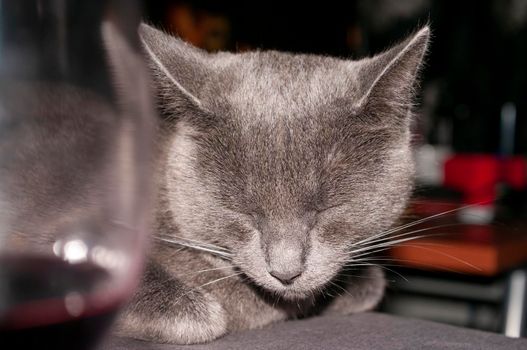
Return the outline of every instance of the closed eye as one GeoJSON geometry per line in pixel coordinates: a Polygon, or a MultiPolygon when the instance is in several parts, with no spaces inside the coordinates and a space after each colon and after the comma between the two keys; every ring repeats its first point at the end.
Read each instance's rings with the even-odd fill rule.
{"type": "Polygon", "coordinates": [[[337,209],[345,205],[341,203],[337,204],[335,204],[330,206],[326,206],[321,208],[319,208],[316,210],[316,214],[319,215],[327,212],[330,211],[337,209]]]}

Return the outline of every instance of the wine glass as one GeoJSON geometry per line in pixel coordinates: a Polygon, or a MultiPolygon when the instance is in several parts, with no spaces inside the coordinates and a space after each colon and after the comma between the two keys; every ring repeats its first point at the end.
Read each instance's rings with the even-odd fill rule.
{"type": "Polygon", "coordinates": [[[135,0],[0,0],[0,344],[13,348],[91,349],[110,324],[117,311],[134,291],[142,269],[149,225],[152,185],[151,167],[155,118],[148,88],[148,76],[142,58],[137,30],[141,13],[135,0]]]}

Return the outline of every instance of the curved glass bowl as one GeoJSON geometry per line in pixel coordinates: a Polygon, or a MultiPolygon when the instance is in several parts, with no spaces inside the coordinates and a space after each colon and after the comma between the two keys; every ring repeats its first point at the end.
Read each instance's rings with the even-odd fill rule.
{"type": "Polygon", "coordinates": [[[49,345],[54,345],[52,328],[67,329],[66,336],[71,335],[70,348],[88,348],[92,342],[80,339],[85,336],[95,339],[103,324],[110,324],[111,316],[135,289],[142,266],[148,230],[151,199],[151,151],[155,117],[148,90],[147,72],[142,59],[137,32],[140,14],[134,1],[70,0],[0,0],[0,337],[25,344],[33,337],[42,344],[42,335],[35,336],[35,329],[49,337],[49,345]],[[99,318],[91,327],[88,320],[99,318]]]}

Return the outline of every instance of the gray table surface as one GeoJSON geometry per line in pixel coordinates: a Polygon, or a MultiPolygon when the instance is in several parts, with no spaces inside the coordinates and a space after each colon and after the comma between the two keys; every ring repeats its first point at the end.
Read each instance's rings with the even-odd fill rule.
{"type": "Polygon", "coordinates": [[[421,349],[505,349],[509,350],[520,349],[527,350],[527,338],[517,339],[508,338],[502,335],[457,327],[426,321],[397,317],[380,313],[365,313],[342,317],[318,317],[302,320],[279,323],[263,329],[240,332],[228,335],[211,343],[185,346],[169,344],[157,344],[131,339],[111,337],[101,346],[102,350],[181,350],[185,349],[200,350],[230,350],[287,349],[421,349]]]}

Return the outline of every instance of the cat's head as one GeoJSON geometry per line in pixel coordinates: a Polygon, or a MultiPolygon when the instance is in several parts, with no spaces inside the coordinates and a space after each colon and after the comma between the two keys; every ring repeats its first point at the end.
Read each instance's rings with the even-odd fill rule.
{"type": "Polygon", "coordinates": [[[429,39],[429,29],[425,27],[406,40],[380,55],[356,61],[311,55],[299,55],[269,51],[260,51],[237,54],[225,53],[209,54],[143,24],[141,37],[154,74],[160,105],[170,134],[166,147],[165,195],[180,235],[197,241],[220,245],[231,250],[233,263],[257,284],[286,298],[304,297],[327,284],[354,255],[349,252],[365,247],[359,242],[388,228],[403,210],[412,187],[413,168],[410,147],[410,129],[415,82],[429,39]]]}

